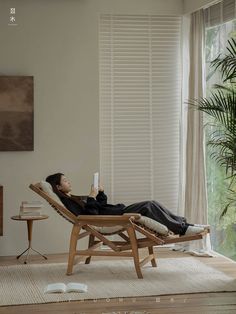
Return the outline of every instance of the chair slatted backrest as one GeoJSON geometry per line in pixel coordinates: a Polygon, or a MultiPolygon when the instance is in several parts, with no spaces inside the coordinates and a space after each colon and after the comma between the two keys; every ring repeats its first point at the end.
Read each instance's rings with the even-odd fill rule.
{"type": "Polygon", "coordinates": [[[44,191],[43,190],[40,185],[40,183],[35,183],[37,184],[30,184],[30,189],[31,189],[47,201],[61,216],[71,223],[74,224],[77,222],[78,222],[76,216],[73,214],[65,207],[60,204],[44,191]]]}

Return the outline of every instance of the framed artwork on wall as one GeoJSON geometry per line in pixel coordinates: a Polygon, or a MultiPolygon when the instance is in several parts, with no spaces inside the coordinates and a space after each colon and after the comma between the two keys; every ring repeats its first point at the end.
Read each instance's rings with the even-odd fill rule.
{"type": "Polygon", "coordinates": [[[34,147],[34,126],[33,119],[34,85],[33,76],[0,76],[0,151],[33,151],[34,147]]]}

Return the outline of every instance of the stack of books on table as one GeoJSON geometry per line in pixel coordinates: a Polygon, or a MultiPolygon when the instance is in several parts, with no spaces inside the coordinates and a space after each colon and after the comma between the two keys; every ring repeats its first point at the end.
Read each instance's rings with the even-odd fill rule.
{"type": "Polygon", "coordinates": [[[42,211],[43,205],[40,201],[33,201],[29,202],[27,201],[23,201],[20,207],[20,211],[19,216],[22,218],[26,217],[31,218],[37,217],[42,215],[42,211]]]}

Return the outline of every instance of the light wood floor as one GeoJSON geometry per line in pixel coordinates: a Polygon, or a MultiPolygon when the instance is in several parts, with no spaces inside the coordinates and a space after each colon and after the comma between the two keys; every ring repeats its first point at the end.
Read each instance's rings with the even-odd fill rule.
{"type": "MultiPolygon", "coordinates": [[[[57,303],[0,307],[0,314],[39,314],[43,313],[56,314],[68,314],[66,313],[77,314],[99,313],[106,314],[149,314],[147,313],[170,314],[174,313],[179,314],[221,314],[236,313],[236,290],[235,292],[215,293],[206,293],[188,294],[145,297],[131,298],[117,298],[104,300],[78,301],[57,303]]],[[[198,258],[203,262],[235,278],[236,281],[236,263],[228,259],[221,256],[211,258],[198,258]]],[[[41,261],[41,259],[33,256],[30,261],[32,263],[44,263],[67,262],[67,254],[58,254],[56,255],[48,255],[48,261],[41,261]]],[[[183,256],[187,257],[189,255],[179,252],[174,252],[164,247],[156,249],[156,255],[162,258],[169,257],[173,257],[177,258],[183,256]]],[[[13,257],[0,257],[0,266],[5,265],[14,265],[20,263],[13,257]]],[[[145,277],[145,269],[143,273],[145,277]]]]}

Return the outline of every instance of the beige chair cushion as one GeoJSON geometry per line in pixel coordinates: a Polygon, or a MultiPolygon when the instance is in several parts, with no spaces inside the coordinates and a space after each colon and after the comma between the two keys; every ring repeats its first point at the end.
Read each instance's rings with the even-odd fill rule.
{"type": "MultiPolygon", "coordinates": [[[[168,234],[168,228],[164,225],[150,218],[145,216],[141,216],[141,217],[137,222],[141,225],[148,228],[157,233],[164,236],[168,234]]],[[[95,229],[104,234],[116,232],[121,230],[124,228],[121,226],[115,226],[113,227],[95,227],[97,228],[95,229]]]]}
{"type": "Polygon", "coordinates": [[[158,233],[159,234],[163,235],[167,235],[169,230],[168,229],[166,226],[150,218],[145,216],[141,216],[141,218],[137,221],[141,224],[158,233]]]}
{"type": "MultiPolygon", "coordinates": [[[[145,216],[141,216],[141,217],[137,222],[143,226],[148,228],[161,235],[167,235],[169,231],[167,227],[164,225],[150,218],[145,216]]],[[[96,227],[96,231],[97,230],[100,232],[105,234],[110,233],[116,232],[120,230],[122,230],[122,226],[116,226],[114,227],[96,227]]]]}
{"type": "MultiPolygon", "coordinates": [[[[168,233],[168,228],[164,225],[152,219],[145,216],[141,216],[141,217],[138,221],[140,224],[162,235],[167,235],[168,233]]],[[[45,192],[55,201],[62,206],[65,207],[58,196],[53,192],[51,184],[47,182],[42,180],[40,183],[40,185],[44,192],[45,192]]],[[[107,234],[116,232],[122,230],[123,228],[122,226],[116,225],[118,226],[110,227],[94,227],[96,230],[104,234],[107,234]]]]}

